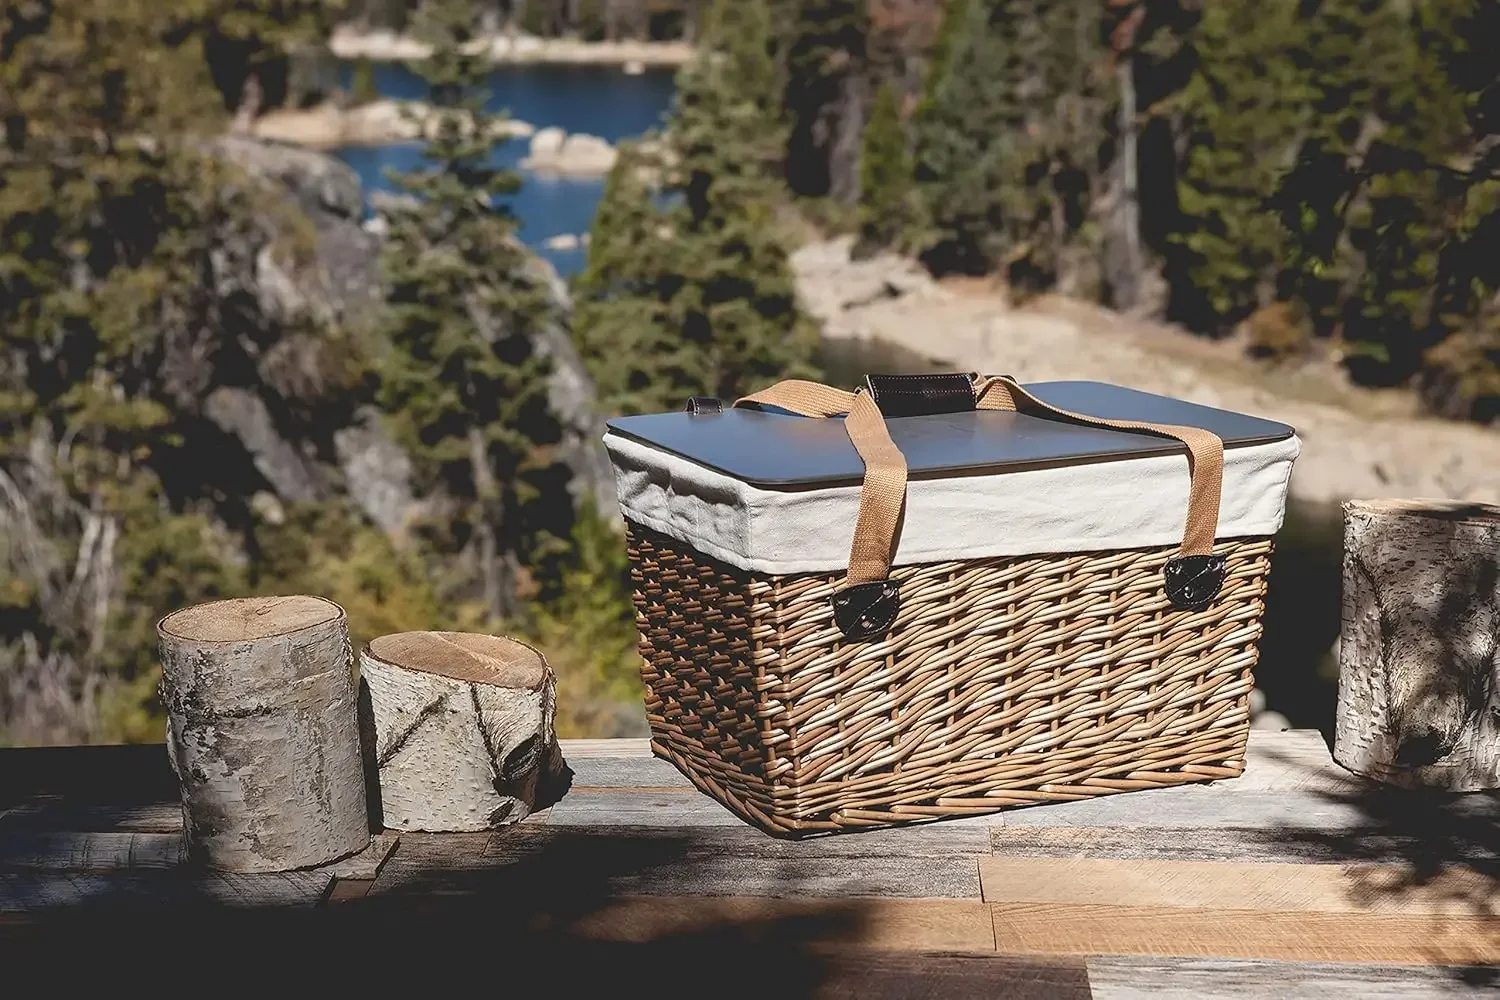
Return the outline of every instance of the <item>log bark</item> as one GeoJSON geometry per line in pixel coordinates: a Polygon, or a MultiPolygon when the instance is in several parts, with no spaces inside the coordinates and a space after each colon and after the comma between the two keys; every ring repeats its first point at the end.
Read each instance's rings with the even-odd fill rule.
{"type": "Polygon", "coordinates": [[[567,772],[554,734],[555,680],[543,655],[526,645],[507,638],[451,632],[408,632],[373,639],[361,657],[361,705],[368,714],[379,798],[377,814],[386,828],[407,831],[452,832],[484,830],[516,822],[553,801],[567,772]]]}
{"type": "Polygon", "coordinates": [[[293,596],[226,600],[184,609],[161,619],[158,629],[163,676],[162,693],[168,712],[167,743],[181,790],[188,856],[217,869],[236,872],[274,872],[321,865],[367,848],[370,839],[349,642],[344,612],[335,604],[317,597],[293,596]]]}
{"type": "Polygon", "coordinates": [[[1497,640],[1500,636],[1500,507],[1453,501],[1384,501],[1345,503],[1344,593],[1334,757],[1345,768],[1393,785],[1465,791],[1500,787],[1500,695],[1496,681],[1497,640]]]}

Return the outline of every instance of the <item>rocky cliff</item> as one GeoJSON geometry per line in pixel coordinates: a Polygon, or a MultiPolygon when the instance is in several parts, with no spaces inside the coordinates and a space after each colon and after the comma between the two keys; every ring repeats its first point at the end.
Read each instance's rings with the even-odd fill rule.
{"type": "MultiPolygon", "coordinates": [[[[355,336],[370,336],[378,323],[384,295],[379,268],[381,226],[366,224],[366,202],[357,174],[341,161],[310,150],[232,136],[216,143],[217,154],[295,211],[282,218],[311,227],[311,253],[293,266],[278,249],[288,236],[273,221],[224,252],[224,285],[243,287],[272,326],[291,328],[304,319],[334,323],[355,336]],[[243,262],[237,273],[227,262],[243,262]]],[[[319,500],[343,489],[372,521],[392,536],[423,510],[423,484],[411,482],[411,462],[385,431],[371,406],[355,405],[325,413],[323,426],[292,428],[276,412],[284,408],[282,379],[265,370],[275,355],[311,354],[311,347],[281,341],[252,347],[266,377],[257,383],[214,385],[204,394],[203,411],[212,422],[243,445],[280,500],[319,500]]],[[[595,413],[593,384],[573,348],[568,326],[571,307],[565,286],[545,260],[531,259],[534,279],[551,294],[552,318],[536,347],[552,361],[549,398],[566,431],[560,451],[571,472],[575,498],[591,497],[605,509],[613,502],[613,483],[600,442],[604,427],[595,413]]],[[[310,358],[284,358],[280,367],[306,373],[310,358]]]]}

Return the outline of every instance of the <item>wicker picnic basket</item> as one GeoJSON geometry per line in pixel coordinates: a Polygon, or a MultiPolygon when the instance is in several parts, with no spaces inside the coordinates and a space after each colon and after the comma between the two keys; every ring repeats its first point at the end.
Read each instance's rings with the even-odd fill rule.
{"type": "Polygon", "coordinates": [[[870,376],[855,394],[808,382],[786,381],[729,406],[698,397],[683,412],[614,419],[606,436],[626,525],[653,750],[734,813],[773,835],[792,835],[987,813],[1009,807],[1234,777],[1242,771],[1269,559],[1299,442],[1287,425],[1098,383],[1061,382],[1024,386],[1005,376],[870,376]]]}

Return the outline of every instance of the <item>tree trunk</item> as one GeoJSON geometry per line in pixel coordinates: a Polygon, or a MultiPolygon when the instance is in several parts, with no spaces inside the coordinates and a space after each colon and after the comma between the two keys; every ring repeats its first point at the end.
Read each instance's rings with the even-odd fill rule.
{"type": "Polygon", "coordinates": [[[263,99],[263,90],[258,71],[251,68],[242,84],[240,97],[231,127],[231,131],[237,134],[248,134],[252,132],[254,122],[260,112],[263,99]]]}
{"type": "Polygon", "coordinates": [[[451,632],[412,632],[383,636],[372,641],[361,657],[361,701],[367,705],[379,791],[378,814],[386,828],[408,831],[479,831],[518,821],[553,801],[568,773],[554,735],[555,680],[543,656],[535,650],[511,639],[451,632]]]}
{"type": "Polygon", "coordinates": [[[1136,93],[1134,83],[1134,58],[1126,53],[1116,63],[1116,74],[1119,91],[1119,109],[1118,113],[1119,147],[1115,167],[1113,207],[1107,237],[1110,244],[1108,272],[1113,307],[1122,311],[1136,310],[1141,304],[1144,264],[1141,246],[1138,183],[1138,143],[1136,93]]]}
{"type": "Polygon", "coordinates": [[[863,133],[869,105],[869,82],[865,69],[852,65],[840,84],[840,96],[834,110],[829,157],[830,198],[841,204],[852,205],[858,201],[860,193],[860,167],[863,133]]]}
{"type": "Polygon", "coordinates": [[[479,513],[476,528],[479,565],[483,589],[483,604],[492,617],[501,618],[509,616],[513,605],[511,590],[507,585],[507,567],[503,565],[499,538],[502,514],[500,510],[499,487],[491,467],[482,431],[478,427],[469,429],[471,471],[479,513]]]}
{"type": "Polygon", "coordinates": [[[271,872],[321,865],[367,848],[370,837],[357,724],[356,697],[345,614],[336,604],[313,596],[231,599],[180,610],[159,622],[163,699],[168,711],[167,745],[181,789],[189,854],[215,868],[237,872],[271,872]]]}
{"type": "Polygon", "coordinates": [[[1500,508],[1461,502],[1383,500],[1345,503],[1344,603],[1340,647],[1340,677],[1334,756],[1347,769],[1394,785],[1466,791],[1500,787],[1500,693],[1495,672],[1500,623],[1500,508]]]}

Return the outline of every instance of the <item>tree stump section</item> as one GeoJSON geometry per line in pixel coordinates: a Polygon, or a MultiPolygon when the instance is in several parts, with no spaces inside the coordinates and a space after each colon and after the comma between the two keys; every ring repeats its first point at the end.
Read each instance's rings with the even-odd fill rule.
{"type": "Polygon", "coordinates": [[[549,803],[565,770],[554,732],[555,680],[541,653],[512,639],[454,632],[408,632],[373,639],[361,657],[361,708],[369,713],[379,794],[379,817],[387,828],[405,831],[453,832],[484,830],[516,822],[549,803]]]}
{"type": "Polygon", "coordinates": [[[163,700],[168,711],[167,743],[181,790],[188,856],[220,870],[247,873],[284,871],[324,864],[365,849],[370,841],[350,649],[345,614],[338,605],[314,596],[231,599],[184,609],[162,619],[158,625],[163,700]]]}
{"type": "Polygon", "coordinates": [[[1450,501],[1383,501],[1345,503],[1345,539],[1340,674],[1334,758],[1349,770],[1395,786],[1467,791],[1500,787],[1500,698],[1495,670],[1500,624],[1500,507],[1450,501]]]}

